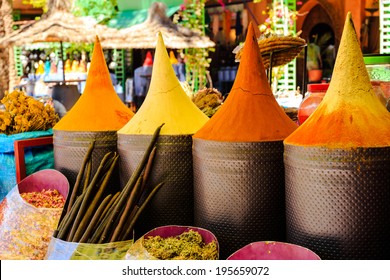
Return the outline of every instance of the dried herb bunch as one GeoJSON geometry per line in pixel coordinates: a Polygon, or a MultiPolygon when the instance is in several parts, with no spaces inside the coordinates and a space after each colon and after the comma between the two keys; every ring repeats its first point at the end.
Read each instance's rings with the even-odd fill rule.
{"type": "Polygon", "coordinates": [[[214,88],[204,88],[200,90],[194,95],[193,94],[192,100],[199,109],[209,117],[213,116],[217,111],[220,107],[223,101],[223,97],[221,92],[214,88]]]}
{"type": "Polygon", "coordinates": [[[159,259],[166,260],[214,260],[218,259],[218,254],[217,245],[215,241],[205,244],[200,233],[191,229],[188,231],[183,233],[176,237],[163,238],[160,236],[156,236],[145,238],[143,245],[150,254],[159,259]]]}
{"type": "Polygon", "coordinates": [[[59,119],[58,115],[55,112],[53,107],[48,104],[45,104],[27,95],[23,91],[17,90],[10,92],[6,92],[1,102],[4,106],[5,111],[0,111],[0,132],[8,135],[30,131],[47,130],[53,127],[59,119]]]}
{"type": "Polygon", "coordinates": [[[153,172],[152,167],[157,147],[157,141],[162,125],[155,130],[155,131],[144,155],[138,166],[125,186],[122,190],[112,194],[109,189],[116,189],[109,185],[111,176],[114,174],[115,167],[118,162],[119,156],[116,152],[109,152],[104,155],[96,172],[92,175],[91,166],[95,143],[92,141],[84,158],[83,163],[70,196],[66,203],[58,226],[53,236],[65,241],[82,243],[99,244],[116,242],[121,241],[132,240],[134,228],[137,221],[141,214],[155,195],[163,185],[163,181],[149,190],[147,183],[148,176],[153,172]]]}

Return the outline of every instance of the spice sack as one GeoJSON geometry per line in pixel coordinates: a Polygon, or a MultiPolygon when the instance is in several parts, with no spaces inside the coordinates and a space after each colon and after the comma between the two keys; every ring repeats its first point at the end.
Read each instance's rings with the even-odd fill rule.
{"type": "Polygon", "coordinates": [[[23,180],[11,190],[0,204],[0,260],[13,260],[17,259],[32,260],[40,260],[44,259],[51,237],[56,227],[62,212],[62,207],[68,193],[69,187],[67,179],[63,174],[53,169],[45,169],[37,172],[27,177],[23,180]],[[44,199],[38,199],[44,194],[44,199]]]}

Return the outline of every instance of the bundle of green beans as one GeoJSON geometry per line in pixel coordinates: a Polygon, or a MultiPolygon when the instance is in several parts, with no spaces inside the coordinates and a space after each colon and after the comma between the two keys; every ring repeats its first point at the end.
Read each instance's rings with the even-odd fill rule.
{"type": "Polygon", "coordinates": [[[116,152],[109,152],[103,157],[97,170],[93,176],[91,176],[91,157],[94,147],[94,141],[92,141],[85,156],[74,186],[71,194],[65,206],[58,226],[53,236],[66,241],[72,242],[100,244],[110,242],[122,241],[132,239],[134,227],[140,215],[154,196],[163,185],[163,182],[154,187],[150,192],[147,192],[146,183],[152,167],[157,148],[156,143],[163,124],[156,129],[156,130],[141,161],[125,186],[122,190],[115,193],[107,193],[108,186],[119,157],[116,152]]]}

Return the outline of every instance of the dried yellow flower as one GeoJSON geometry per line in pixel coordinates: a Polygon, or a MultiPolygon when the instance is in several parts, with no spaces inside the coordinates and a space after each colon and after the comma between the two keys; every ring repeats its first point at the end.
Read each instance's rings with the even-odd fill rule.
{"type": "Polygon", "coordinates": [[[6,92],[4,97],[1,101],[5,108],[5,111],[0,113],[0,132],[8,135],[13,134],[30,131],[45,130],[52,128],[57,123],[59,119],[52,106],[46,106],[41,102],[27,95],[23,91],[15,90],[11,92],[6,92]]]}

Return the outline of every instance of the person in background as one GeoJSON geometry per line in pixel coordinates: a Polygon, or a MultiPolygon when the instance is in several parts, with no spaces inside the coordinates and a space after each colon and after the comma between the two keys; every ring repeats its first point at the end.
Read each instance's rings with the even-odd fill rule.
{"type": "Polygon", "coordinates": [[[175,73],[180,82],[182,82],[186,81],[185,64],[184,66],[183,59],[178,54],[177,58],[175,54],[172,49],[169,53],[171,63],[175,73]]]}
{"type": "Polygon", "coordinates": [[[143,65],[139,67],[134,70],[133,86],[133,90],[131,98],[130,107],[135,107],[135,110],[138,110],[141,106],[145,99],[149,89],[151,77],[152,73],[153,61],[152,55],[150,51],[148,51],[145,59],[143,65]]]}

